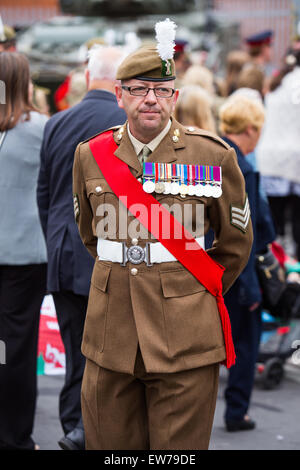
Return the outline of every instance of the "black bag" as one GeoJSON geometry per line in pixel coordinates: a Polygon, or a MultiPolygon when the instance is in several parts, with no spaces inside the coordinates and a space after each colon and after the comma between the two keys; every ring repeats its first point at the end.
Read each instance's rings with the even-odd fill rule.
{"type": "Polygon", "coordinates": [[[284,320],[300,319],[300,284],[295,282],[293,283],[287,283],[282,293],[278,302],[274,308],[273,312],[274,316],[278,317],[284,320]]]}
{"type": "MultiPolygon", "coordinates": [[[[262,292],[262,306],[271,313],[275,314],[275,310],[279,300],[286,287],[286,278],[284,269],[280,266],[279,262],[271,250],[269,248],[266,253],[262,254],[256,255],[256,266],[262,292]]],[[[276,316],[278,315],[278,311],[276,309],[276,316]]]]}

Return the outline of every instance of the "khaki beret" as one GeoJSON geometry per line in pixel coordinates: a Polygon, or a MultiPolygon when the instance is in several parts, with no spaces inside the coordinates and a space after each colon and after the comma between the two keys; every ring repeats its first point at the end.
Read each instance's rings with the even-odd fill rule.
{"type": "Polygon", "coordinates": [[[118,69],[116,78],[119,80],[127,80],[133,78],[148,81],[168,81],[176,79],[175,72],[175,63],[173,59],[162,60],[158,53],[156,43],[153,44],[147,44],[142,46],[138,49],[127,56],[120,65],[118,69]]]}

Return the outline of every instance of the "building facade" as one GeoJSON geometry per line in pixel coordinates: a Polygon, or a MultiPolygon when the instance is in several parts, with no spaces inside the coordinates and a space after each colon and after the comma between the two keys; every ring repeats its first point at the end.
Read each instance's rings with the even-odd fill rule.
{"type": "Polygon", "coordinates": [[[273,60],[274,65],[279,66],[283,56],[297,32],[297,25],[299,21],[300,7],[300,0],[213,0],[213,8],[217,11],[234,20],[240,24],[241,47],[244,47],[244,38],[251,35],[267,29],[272,29],[275,33],[274,37],[273,60]]]}

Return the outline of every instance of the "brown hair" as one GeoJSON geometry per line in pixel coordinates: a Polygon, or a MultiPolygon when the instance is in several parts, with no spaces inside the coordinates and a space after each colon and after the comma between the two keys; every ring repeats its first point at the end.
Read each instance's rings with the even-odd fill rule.
{"type": "Polygon", "coordinates": [[[280,86],[283,79],[287,74],[293,71],[296,66],[300,66],[300,48],[299,50],[291,48],[289,48],[284,58],[284,63],[282,67],[278,72],[278,73],[271,78],[270,85],[270,91],[273,91],[280,86]]]}
{"type": "Polygon", "coordinates": [[[189,85],[181,88],[175,108],[174,116],[177,121],[186,126],[195,126],[216,133],[216,128],[212,110],[212,99],[207,91],[196,85],[189,85]]]}
{"type": "Polygon", "coordinates": [[[236,84],[237,84],[237,88],[250,88],[256,90],[263,96],[265,79],[263,71],[256,66],[251,64],[246,64],[243,68],[238,76],[236,84]]]}
{"type": "Polygon", "coordinates": [[[226,60],[226,93],[228,97],[232,92],[236,90],[237,86],[237,79],[239,74],[243,68],[246,63],[250,61],[250,57],[248,53],[242,50],[233,50],[228,53],[226,60]]]}
{"type": "Polygon", "coordinates": [[[214,75],[207,67],[195,64],[191,66],[185,73],[182,80],[183,86],[196,85],[201,87],[207,91],[211,95],[215,94],[214,85],[214,75]]]}
{"type": "Polygon", "coordinates": [[[15,52],[0,52],[0,80],[5,84],[5,103],[0,105],[0,131],[4,131],[13,128],[18,122],[21,116],[25,113],[25,120],[30,120],[30,111],[36,110],[30,102],[29,93],[30,76],[29,63],[26,57],[19,53],[15,52]]]}

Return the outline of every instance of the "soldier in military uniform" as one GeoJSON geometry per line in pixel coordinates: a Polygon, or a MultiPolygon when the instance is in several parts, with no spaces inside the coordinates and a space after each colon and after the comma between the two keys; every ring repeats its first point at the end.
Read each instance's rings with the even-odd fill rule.
{"type": "MultiPolygon", "coordinates": [[[[179,93],[174,89],[175,71],[173,58],[162,58],[156,47],[147,45],[128,56],[119,67],[117,78],[122,81],[116,90],[118,105],[126,111],[129,120],[123,125],[78,145],[75,155],[73,181],[75,215],[83,243],[95,259],[82,346],[82,350],[87,359],[82,388],[82,405],[87,449],[178,449],[208,449],[218,389],[219,364],[226,359],[225,338],[215,296],[164,247],[165,241],[160,242],[143,226],[134,238],[130,229],[124,234],[119,197],[114,182],[96,162],[98,156],[107,162],[111,156],[130,171],[135,192],[152,193],[154,200],[171,206],[175,203],[183,210],[188,204],[192,208],[189,217],[195,228],[195,236],[201,245],[204,234],[212,227],[216,241],[208,253],[213,261],[225,267],[223,279],[223,292],[227,291],[247,263],[253,238],[243,177],[239,169],[234,151],[223,141],[211,133],[194,128],[182,126],[171,117],[179,93]],[[102,147],[97,156],[91,146],[96,139],[110,137],[115,150],[113,157],[102,147]],[[115,231],[108,231],[107,236],[99,230],[104,213],[114,221],[115,231]],[[212,175],[201,179],[197,171],[217,167],[222,173],[222,179],[212,175]],[[178,170],[185,172],[189,168],[191,177],[184,183],[179,177],[167,173],[178,170]],[[159,168],[164,174],[158,177],[147,175],[146,163],[156,172],[159,168]],[[196,215],[197,206],[204,210],[204,231],[196,215]],[[110,211],[110,207],[115,208],[116,218],[110,211]],[[215,188],[213,196],[207,191],[215,188]],[[104,203],[107,213],[101,211],[104,203]]],[[[125,210],[127,227],[138,222],[131,212],[125,210]]],[[[187,249],[183,255],[190,259],[197,255],[187,249]]]]}
{"type": "Polygon", "coordinates": [[[265,30],[247,37],[245,40],[251,60],[252,64],[261,70],[267,76],[271,75],[272,69],[271,65],[273,49],[273,40],[274,34],[272,30],[265,30]]]}

